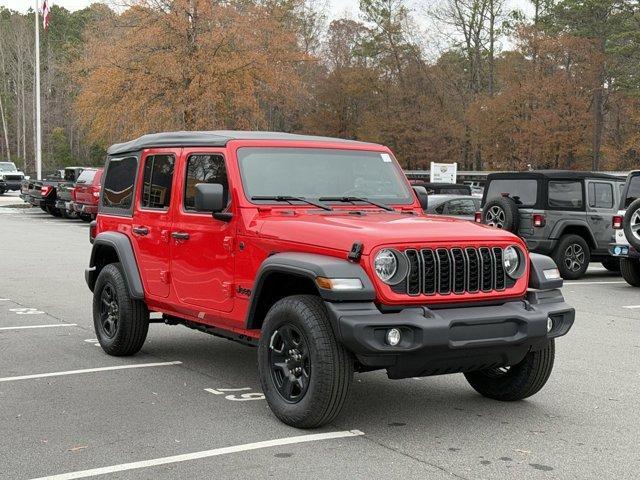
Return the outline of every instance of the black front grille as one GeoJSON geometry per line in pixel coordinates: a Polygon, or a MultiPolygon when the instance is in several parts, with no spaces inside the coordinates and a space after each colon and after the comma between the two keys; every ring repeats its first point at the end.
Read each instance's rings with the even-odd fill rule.
{"type": "Polygon", "coordinates": [[[18,175],[4,175],[4,179],[6,180],[15,181],[20,181],[22,180],[22,176],[18,175]]]}
{"type": "Polygon", "coordinates": [[[415,249],[408,249],[404,251],[409,267],[407,279],[391,288],[396,293],[404,293],[411,296],[426,295],[441,295],[501,291],[514,285],[515,281],[507,277],[502,263],[503,249],[499,247],[457,248],[415,249]]]}

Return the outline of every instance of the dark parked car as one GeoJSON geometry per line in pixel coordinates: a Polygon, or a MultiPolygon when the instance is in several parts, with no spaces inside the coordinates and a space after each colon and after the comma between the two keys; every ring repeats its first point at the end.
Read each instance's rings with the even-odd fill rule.
{"type": "Polygon", "coordinates": [[[469,185],[462,184],[440,183],[428,182],[421,180],[410,180],[410,184],[413,186],[420,186],[424,187],[429,195],[435,194],[464,195],[471,195],[472,191],[469,185]]]}
{"type": "Polygon", "coordinates": [[[44,180],[35,180],[29,184],[27,198],[26,200],[34,206],[38,206],[47,212],[54,216],[59,217],[64,214],[59,207],[58,198],[58,187],[63,184],[68,185],[73,185],[85,167],[68,167],[63,170],[59,171],[47,176],[44,180]]]}
{"type": "Polygon", "coordinates": [[[617,212],[624,180],[615,176],[588,172],[560,171],[544,171],[497,173],[488,175],[482,203],[482,222],[489,225],[516,233],[525,240],[530,251],[553,256],[564,279],[577,279],[584,275],[591,260],[601,262],[608,270],[619,270],[619,260],[609,255],[609,245],[614,241],[613,218],[617,212]]]}
{"type": "Polygon", "coordinates": [[[480,209],[481,199],[476,197],[465,195],[428,195],[428,206],[425,213],[443,215],[473,221],[475,217],[475,213],[480,209]]]}

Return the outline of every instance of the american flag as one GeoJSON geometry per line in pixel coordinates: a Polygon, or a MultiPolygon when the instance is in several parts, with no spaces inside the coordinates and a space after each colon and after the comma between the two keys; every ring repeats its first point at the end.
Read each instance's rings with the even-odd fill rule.
{"type": "Polygon", "coordinates": [[[43,0],[42,9],[43,28],[46,30],[49,24],[50,20],[51,9],[53,1],[54,0],[43,0]]]}

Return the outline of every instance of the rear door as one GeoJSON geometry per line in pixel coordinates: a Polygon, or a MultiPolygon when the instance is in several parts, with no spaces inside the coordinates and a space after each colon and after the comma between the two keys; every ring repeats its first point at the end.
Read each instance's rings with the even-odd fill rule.
{"type": "MultiPolygon", "coordinates": [[[[224,150],[209,148],[183,149],[180,172],[180,200],[177,204],[171,235],[172,262],[171,266],[173,287],[182,306],[191,306],[193,315],[203,318],[206,311],[230,312],[233,306],[233,283],[234,266],[233,247],[235,239],[236,220],[226,221],[214,219],[211,213],[199,212],[195,211],[195,185],[199,183],[221,183],[229,199],[229,192],[225,154],[224,150]]],[[[232,208],[229,201],[228,210],[232,208]]]]}
{"type": "Polygon", "coordinates": [[[560,221],[573,220],[582,225],[586,225],[584,181],[581,179],[557,179],[553,178],[548,180],[546,185],[547,191],[547,203],[546,228],[553,233],[555,239],[560,234],[561,228],[558,224],[560,221]]]}
{"type": "Polygon", "coordinates": [[[144,152],[140,167],[139,178],[142,178],[141,186],[138,190],[135,211],[132,224],[132,237],[140,271],[145,288],[148,294],[159,297],[168,297],[170,290],[170,230],[172,218],[172,212],[170,208],[173,189],[174,173],[175,166],[180,153],[180,149],[151,149],[144,152]]]}
{"type": "Polygon", "coordinates": [[[618,189],[616,182],[605,180],[598,180],[595,179],[586,181],[587,189],[587,221],[594,235],[599,249],[607,249],[609,244],[614,241],[614,233],[612,225],[612,220],[613,216],[616,212],[616,189],[618,189]]]}

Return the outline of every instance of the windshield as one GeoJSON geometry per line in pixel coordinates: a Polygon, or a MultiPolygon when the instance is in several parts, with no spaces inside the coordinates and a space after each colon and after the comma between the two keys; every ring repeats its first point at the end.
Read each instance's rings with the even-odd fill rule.
{"type": "Polygon", "coordinates": [[[248,198],[268,196],[294,196],[317,200],[326,197],[362,197],[385,204],[411,204],[413,199],[405,183],[403,174],[388,154],[379,152],[329,149],[291,148],[241,148],[238,152],[239,163],[245,192],[248,198]]]}
{"type": "Polygon", "coordinates": [[[82,171],[82,172],[78,178],[77,183],[92,183],[96,174],[97,170],[93,169],[87,169],[82,171]]]}
{"type": "Polygon", "coordinates": [[[14,163],[10,162],[0,162],[0,172],[15,172],[18,170],[17,169],[14,163]]]}

